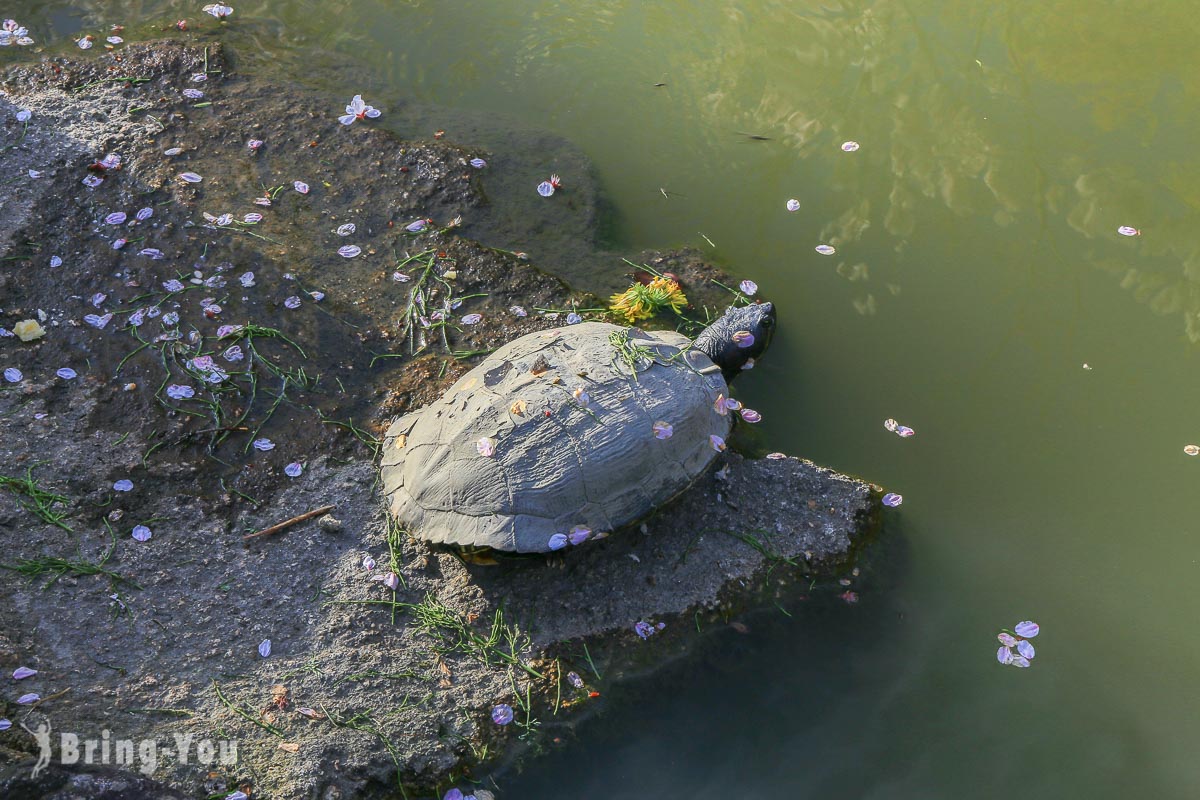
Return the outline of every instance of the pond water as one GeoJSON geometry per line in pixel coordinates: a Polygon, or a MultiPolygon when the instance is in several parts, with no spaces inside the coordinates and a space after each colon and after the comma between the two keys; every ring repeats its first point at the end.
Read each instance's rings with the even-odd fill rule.
{"type": "MultiPolygon", "coordinates": [[[[854,584],[860,602],[792,598],[747,620],[748,634],[725,630],[658,675],[607,689],[600,712],[550,753],[499,779],[506,798],[954,797],[1194,797],[1200,794],[1198,663],[1200,459],[1184,455],[1184,445],[1199,441],[1200,157],[1192,145],[1200,120],[1198,27],[1192,4],[1174,1],[965,3],[942,0],[679,2],[396,2],[392,0],[236,0],[228,35],[250,70],[292,72],[347,96],[361,90],[379,107],[414,102],[506,117],[565,136],[591,157],[608,206],[605,249],[630,255],[645,247],[692,245],[760,286],[780,310],[780,337],[738,392],[763,412],[762,442],[863,477],[903,495],[854,584]],[[1031,670],[998,665],[995,633],[1027,618],[1042,625],[1031,670]],[[889,416],[917,430],[905,440],[883,430],[889,416]]],[[[5,9],[49,44],[104,25],[200,16],[201,0],[17,0],[5,9]]],[[[606,287],[624,271],[615,257],[592,277],[606,287]]]]}

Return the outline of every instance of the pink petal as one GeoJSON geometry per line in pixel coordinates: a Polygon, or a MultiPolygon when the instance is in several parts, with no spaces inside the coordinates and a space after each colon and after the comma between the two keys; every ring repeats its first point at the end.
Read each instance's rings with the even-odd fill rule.
{"type": "Polygon", "coordinates": [[[1040,630],[1040,626],[1036,623],[1031,621],[1024,621],[1017,624],[1014,628],[1015,633],[1019,636],[1026,638],[1033,638],[1037,636],[1040,630]]]}

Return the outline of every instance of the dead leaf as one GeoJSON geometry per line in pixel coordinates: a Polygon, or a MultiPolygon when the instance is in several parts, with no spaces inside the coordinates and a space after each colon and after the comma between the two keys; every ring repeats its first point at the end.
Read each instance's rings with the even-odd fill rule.
{"type": "Polygon", "coordinates": [[[527,402],[519,399],[512,404],[509,409],[512,414],[518,416],[523,416],[527,408],[527,402]]]}
{"type": "Polygon", "coordinates": [[[277,746],[280,749],[293,754],[298,752],[300,745],[294,742],[282,742],[277,746]]]}

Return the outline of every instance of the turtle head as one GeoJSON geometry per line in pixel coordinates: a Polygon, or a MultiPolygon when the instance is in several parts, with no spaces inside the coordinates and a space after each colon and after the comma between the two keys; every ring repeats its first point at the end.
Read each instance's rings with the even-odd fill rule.
{"type": "Polygon", "coordinates": [[[757,359],[769,346],[776,325],[776,314],[772,303],[768,302],[730,309],[701,332],[692,346],[703,352],[721,369],[726,382],[732,381],[751,359],[757,359]]]}

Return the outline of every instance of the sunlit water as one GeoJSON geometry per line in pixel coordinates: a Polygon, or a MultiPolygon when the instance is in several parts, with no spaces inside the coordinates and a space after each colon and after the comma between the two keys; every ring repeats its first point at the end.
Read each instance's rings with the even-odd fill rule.
{"type": "MultiPolygon", "coordinates": [[[[228,32],[247,69],[291,71],[347,96],[361,89],[379,106],[411,101],[495,114],[564,135],[590,156],[613,214],[605,225],[606,247],[629,255],[644,247],[694,245],[778,302],[782,329],[774,349],[738,388],[764,415],[761,433],[770,445],[854,473],[904,495],[856,588],[858,606],[815,597],[751,618],[747,635],[723,631],[659,677],[607,689],[603,712],[554,753],[500,779],[507,798],[683,797],[1054,798],[1194,797],[1200,794],[1197,564],[1200,461],[1182,452],[1200,433],[1196,339],[1200,337],[1199,22],[1186,2],[750,2],[445,2],[237,0],[228,32]],[[995,632],[1030,617],[1043,625],[1031,670],[997,665],[995,632]],[[917,430],[903,441],[882,428],[889,416],[917,430]],[[361,71],[324,67],[358,58],[361,71]],[[1141,237],[1118,236],[1122,224],[1141,229],[1141,237]]],[[[5,9],[52,46],[79,32],[184,17],[200,22],[200,2],[18,2],[5,9]]],[[[612,283],[623,269],[614,259],[596,285],[612,283]]]]}

